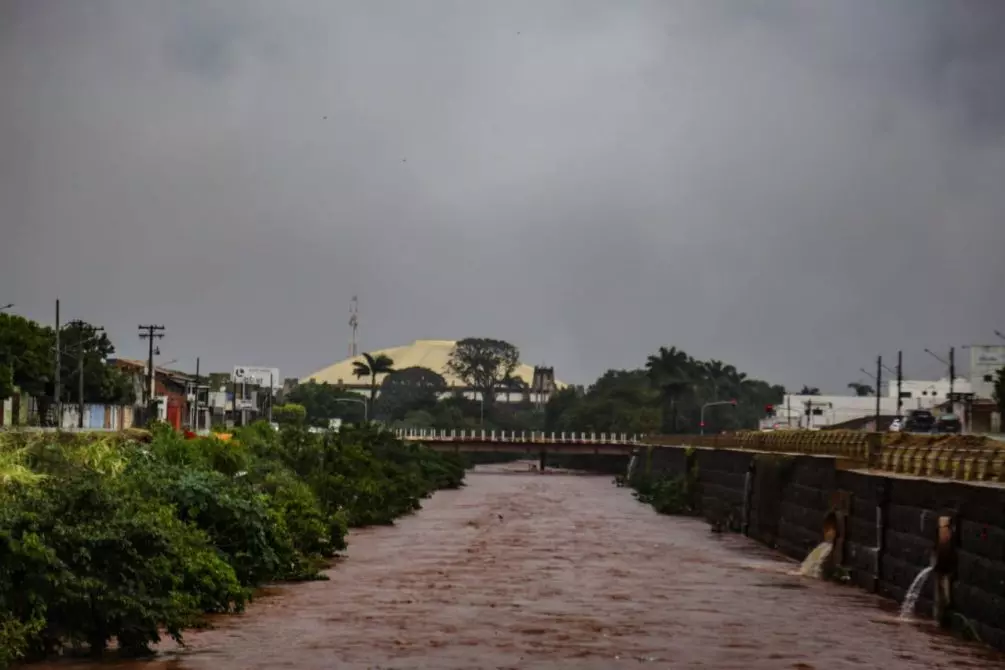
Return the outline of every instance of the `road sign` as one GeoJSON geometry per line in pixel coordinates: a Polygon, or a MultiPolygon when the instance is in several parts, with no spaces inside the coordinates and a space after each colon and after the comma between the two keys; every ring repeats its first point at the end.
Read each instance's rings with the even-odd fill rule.
{"type": "Polygon", "coordinates": [[[248,366],[235,366],[233,370],[232,381],[239,383],[268,387],[271,384],[275,388],[281,388],[282,382],[278,368],[272,368],[248,366]]]}

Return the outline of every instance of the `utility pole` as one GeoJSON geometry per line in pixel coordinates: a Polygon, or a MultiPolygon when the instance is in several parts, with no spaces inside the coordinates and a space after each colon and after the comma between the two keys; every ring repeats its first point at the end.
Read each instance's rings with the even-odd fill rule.
{"type": "Polygon", "coordinates": [[[270,371],[270,379],[269,392],[268,403],[269,401],[268,410],[268,420],[271,425],[273,417],[273,403],[274,381],[273,375],[270,371]]]}
{"type": "MultiPolygon", "coordinates": [[[[149,344],[148,357],[148,372],[147,395],[147,402],[148,412],[152,414],[155,390],[154,385],[154,340],[163,338],[165,327],[162,325],[139,325],[140,334],[140,338],[148,340],[149,344]]],[[[147,418],[148,422],[152,420],[152,416],[147,418]]]]}
{"type": "Polygon", "coordinates": [[[193,408],[193,418],[191,424],[191,429],[196,433],[199,429],[199,395],[200,373],[200,358],[197,356],[196,363],[193,408]]]}
{"type": "Polygon", "coordinates": [[[56,412],[56,427],[61,428],[62,407],[61,400],[61,361],[60,338],[60,331],[61,327],[60,320],[60,302],[57,298],[56,303],[55,328],[55,360],[54,383],[54,396],[56,412]]]}
{"type": "Polygon", "coordinates": [[[874,430],[879,433],[880,429],[881,401],[880,387],[882,380],[883,367],[882,360],[882,356],[877,356],[877,371],[876,375],[877,385],[875,397],[876,397],[875,424],[874,430]]]}
{"type": "Polygon", "coordinates": [[[949,353],[949,385],[950,407],[950,411],[954,410],[952,397],[954,393],[954,385],[956,373],[955,368],[955,347],[951,347],[949,353]]]}
{"type": "Polygon", "coordinates": [[[902,392],[903,373],[902,366],[902,351],[898,351],[898,359],[896,371],[897,377],[897,416],[901,418],[902,414],[903,399],[902,392]]]}

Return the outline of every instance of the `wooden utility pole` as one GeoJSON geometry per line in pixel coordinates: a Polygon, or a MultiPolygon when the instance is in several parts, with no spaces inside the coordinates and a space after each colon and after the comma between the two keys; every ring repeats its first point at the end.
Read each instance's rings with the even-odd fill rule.
{"type": "Polygon", "coordinates": [[[60,302],[57,298],[56,303],[55,326],[55,359],[54,382],[54,396],[56,416],[56,427],[61,428],[62,407],[61,398],[61,361],[60,338],[60,302]]]}
{"type": "MultiPolygon", "coordinates": [[[[148,409],[148,413],[152,414],[153,408],[155,390],[154,385],[154,340],[164,337],[165,326],[161,325],[138,325],[140,338],[149,340],[147,383],[147,393],[146,404],[148,409]]],[[[152,416],[147,418],[148,423],[152,420],[152,416]]]]}
{"type": "Polygon", "coordinates": [[[902,390],[903,375],[902,362],[902,351],[898,351],[898,360],[896,372],[897,374],[897,418],[902,416],[903,399],[902,390]]]}
{"type": "Polygon", "coordinates": [[[882,364],[882,356],[878,356],[877,359],[876,388],[876,393],[875,426],[874,431],[879,432],[880,430],[881,402],[881,396],[880,389],[882,382],[883,365],[882,364]]]}
{"type": "MultiPolygon", "coordinates": [[[[949,393],[950,399],[954,394],[954,385],[956,373],[955,368],[955,347],[951,347],[949,353],[949,393]]],[[[950,413],[955,410],[952,399],[950,402],[950,413]]]]}

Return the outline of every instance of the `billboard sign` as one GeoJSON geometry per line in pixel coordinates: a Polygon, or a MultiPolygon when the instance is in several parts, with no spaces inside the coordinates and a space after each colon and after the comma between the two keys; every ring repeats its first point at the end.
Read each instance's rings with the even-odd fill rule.
{"type": "Polygon", "coordinates": [[[273,388],[281,388],[282,382],[278,368],[272,368],[249,366],[235,366],[233,370],[232,379],[235,383],[247,384],[267,387],[271,384],[273,388]]]}

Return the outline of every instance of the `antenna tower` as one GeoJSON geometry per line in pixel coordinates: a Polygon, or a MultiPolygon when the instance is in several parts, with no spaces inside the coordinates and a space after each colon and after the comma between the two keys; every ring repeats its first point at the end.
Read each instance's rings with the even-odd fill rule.
{"type": "Polygon", "coordinates": [[[350,316],[349,323],[351,330],[351,339],[349,349],[349,353],[350,357],[355,357],[358,355],[357,342],[357,337],[359,321],[358,314],[358,298],[355,294],[352,298],[350,306],[350,316]]]}

